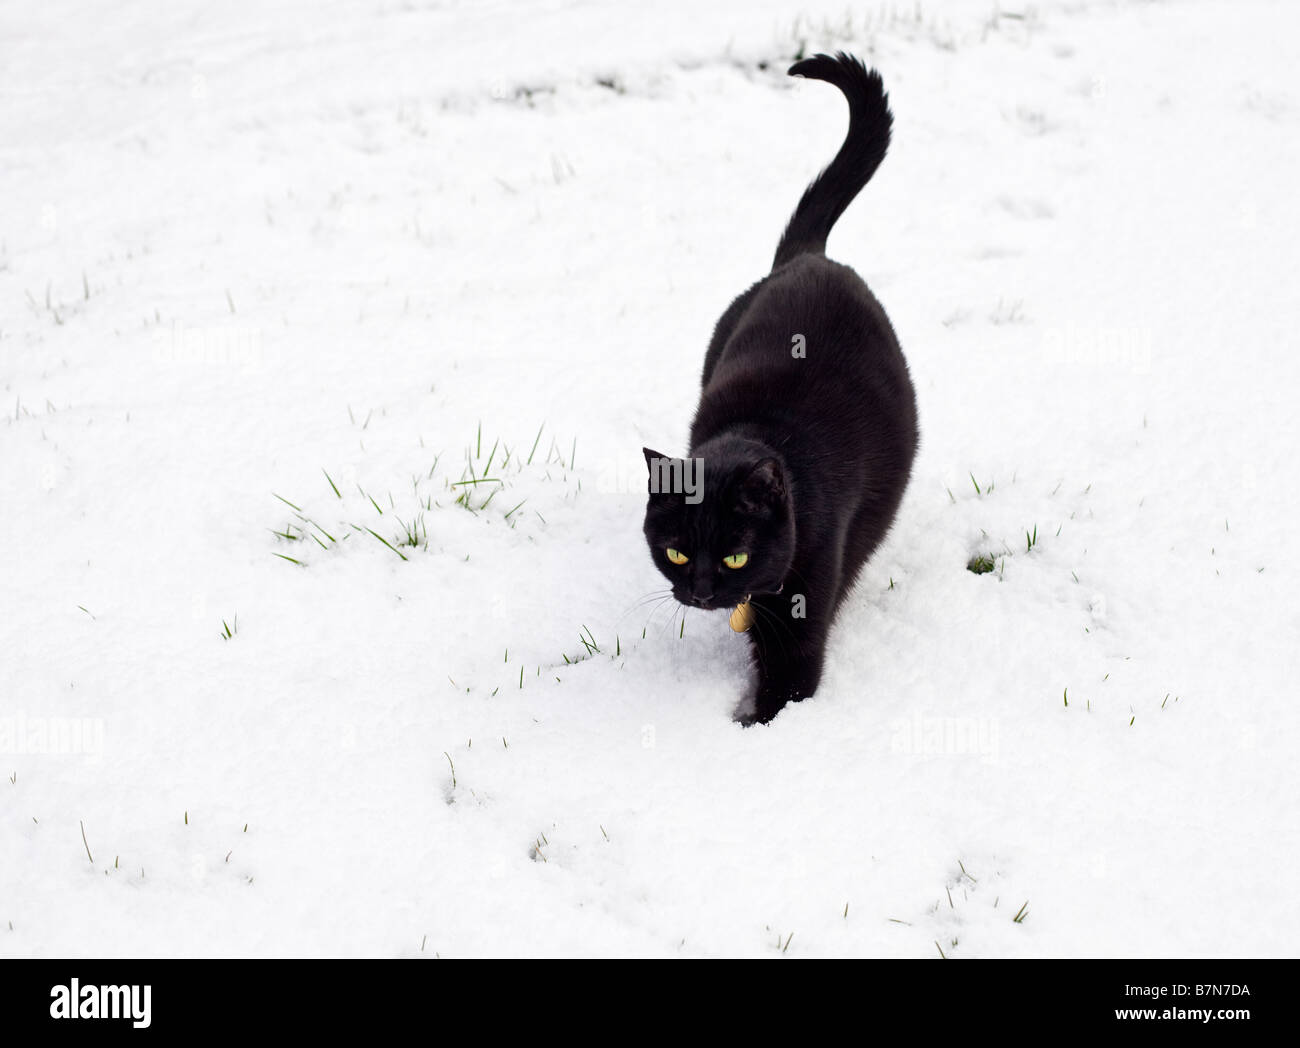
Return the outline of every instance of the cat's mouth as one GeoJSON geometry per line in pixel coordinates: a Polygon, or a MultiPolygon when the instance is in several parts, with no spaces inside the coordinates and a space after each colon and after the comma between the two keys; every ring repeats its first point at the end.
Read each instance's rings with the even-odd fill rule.
{"type": "Polygon", "coordinates": [[[682,603],[699,610],[711,611],[734,607],[738,604],[747,604],[752,598],[752,594],[746,594],[740,601],[729,600],[720,602],[711,598],[707,599],[692,597],[682,603]]]}

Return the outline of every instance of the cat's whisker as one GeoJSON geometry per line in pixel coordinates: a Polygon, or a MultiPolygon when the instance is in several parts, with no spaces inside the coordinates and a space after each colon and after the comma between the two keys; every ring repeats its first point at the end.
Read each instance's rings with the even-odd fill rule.
{"type": "MultiPolygon", "coordinates": [[[[642,627],[648,629],[652,623],[655,616],[665,604],[673,599],[671,593],[661,598],[651,609],[642,627]]],[[[670,614],[669,622],[673,621],[670,614]]]]}
{"type": "MultiPolygon", "coordinates": [[[[677,623],[677,616],[674,611],[665,622],[659,631],[661,636],[671,626],[677,623]]],[[[679,604],[676,606],[681,608],[683,626],[681,626],[684,631],[684,622],[686,611],[690,610],[684,605],[679,604]]]]}
{"type": "Polygon", "coordinates": [[[770,638],[775,639],[780,646],[783,655],[788,654],[788,649],[786,643],[787,637],[793,637],[793,628],[780,614],[758,603],[751,603],[751,607],[759,613],[759,617],[755,621],[755,626],[765,642],[770,638]],[[769,631],[760,627],[770,622],[774,628],[769,631]]]}
{"type": "Polygon", "coordinates": [[[671,589],[664,588],[651,591],[644,595],[633,603],[628,610],[632,610],[644,604],[667,595],[671,595],[671,589]]]}
{"type": "Polygon", "coordinates": [[[660,599],[652,608],[647,618],[647,623],[652,622],[654,618],[660,610],[667,606],[669,613],[669,620],[673,616],[675,605],[672,603],[673,599],[671,594],[660,599]]]}
{"type": "Polygon", "coordinates": [[[664,589],[651,592],[631,604],[616,620],[616,624],[621,624],[629,615],[648,604],[655,602],[660,602],[667,597],[671,597],[671,590],[664,589]]]}

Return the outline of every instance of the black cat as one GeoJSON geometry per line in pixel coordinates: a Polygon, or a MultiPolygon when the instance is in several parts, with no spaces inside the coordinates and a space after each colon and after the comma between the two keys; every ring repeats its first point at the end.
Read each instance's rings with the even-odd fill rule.
{"type": "Polygon", "coordinates": [[[835,57],[821,54],[794,64],[789,74],[830,82],[846,95],[850,112],[849,133],[834,160],[806,189],[779,243],[771,273],[737,298],[720,318],[705,356],[701,397],[692,426],[690,452],[686,459],[671,459],[645,448],[651,491],[643,527],[654,559],[681,604],[706,609],[733,607],[732,627],[748,630],[758,673],[754,720],[768,722],[788,702],[813,695],[821,677],[827,635],[838,606],[890,526],[907,484],[918,441],[915,395],[897,338],[880,304],[853,270],[824,257],[826,239],[834,223],[874,173],[888,149],[892,118],[879,74],[842,52],[835,57]]]}

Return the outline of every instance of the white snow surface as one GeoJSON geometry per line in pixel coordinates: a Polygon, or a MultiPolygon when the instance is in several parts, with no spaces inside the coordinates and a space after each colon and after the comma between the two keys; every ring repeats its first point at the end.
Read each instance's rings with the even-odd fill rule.
{"type": "Polygon", "coordinates": [[[12,956],[1226,956],[1294,954],[1296,837],[1297,444],[1300,19],[1286,2],[854,5],[810,2],[282,3],[46,2],[0,12],[0,498],[0,954],[12,956]],[[642,541],[643,444],[682,454],[710,328],[732,297],[761,276],[800,191],[840,144],[846,111],[833,88],[783,76],[798,50],[851,49],[882,70],[896,119],[891,154],[832,234],[828,254],[861,272],[892,317],[918,386],[923,446],[899,518],[837,622],[820,691],[761,728],[732,720],[751,683],[746,644],[713,615],[642,601],[663,586],[642,541]]]}

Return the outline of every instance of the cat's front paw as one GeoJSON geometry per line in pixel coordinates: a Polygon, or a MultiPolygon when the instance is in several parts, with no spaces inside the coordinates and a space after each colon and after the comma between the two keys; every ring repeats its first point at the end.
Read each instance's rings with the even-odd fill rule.
{"type": "Polygon", "coordinates": [[[807,690],[795,683],[762,684],[755,696],[753,713],[741,721],[745,726],[768,723],[789,703],[798,701],[813,694],[811,690],[807,690]]]}

